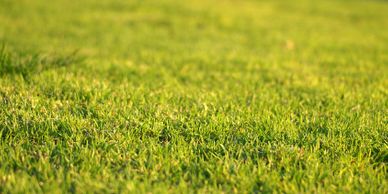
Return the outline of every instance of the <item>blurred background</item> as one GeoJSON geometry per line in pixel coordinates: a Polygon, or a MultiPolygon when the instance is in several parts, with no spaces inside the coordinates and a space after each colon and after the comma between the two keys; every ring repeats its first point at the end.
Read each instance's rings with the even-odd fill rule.
{"type": "Polygon", "coordinates": [[[354,57],[355,63],[358,61],[357,56],[367,52],[373,54],[368,57],[385,57],[379,61],[386,62],[388,31],[388,4],[384,1],[339,0],[319,1],[297,0],[298,1],[215,0],[178,1],[174,0],[146,1],[129,0],[125,1],[113,0],[100,1],[86,0],[71,2],[64,0],[57,0],[50,2],[42,0],[0,0],[0,39],[15,47],[34,50],[52,51],[80,49],[82,53],[95,58],[130,58],[134,60],[173,60],[176,55],[182,56],[186,59],[198,59],[205,56],[215,60],[232,59],[239,55],[244,55],[244,60],[257,60],[261,59],[276,60],[295,57],[299,60],[315,62],[325,59],[329,62],[335,58],[341,58],[345,52],[347,57],[354,57]]]}

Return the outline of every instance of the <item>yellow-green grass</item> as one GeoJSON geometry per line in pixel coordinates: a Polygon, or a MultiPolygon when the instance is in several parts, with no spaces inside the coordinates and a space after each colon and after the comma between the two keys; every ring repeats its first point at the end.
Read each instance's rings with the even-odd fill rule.
{"type": "Polygon", "coordinates": [[[375,0],[284,1],[214,0],[177,1],[169,0],[152,1],[86,0],[75,1],[61,0],[0,0],[0,7],[0,176],[0,193],[84,193],[88,192],[109,193],[306,193],[388,193],[387,172],[388,144],[388,2],[375,0]]]}

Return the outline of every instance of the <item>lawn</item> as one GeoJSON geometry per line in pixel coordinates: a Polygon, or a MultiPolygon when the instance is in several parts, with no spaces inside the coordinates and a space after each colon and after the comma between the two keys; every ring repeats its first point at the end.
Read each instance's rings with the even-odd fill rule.
{"type": "Polygon", "coordinates": [[[298,0],[266,1],[244,0],[197,0],[189,1],[167,0],[103,0],[56,1],[38,0],[0,0],[0,193],[388,193],[388,2],[380,0],[322,0],[318,1],[298,0]]]}

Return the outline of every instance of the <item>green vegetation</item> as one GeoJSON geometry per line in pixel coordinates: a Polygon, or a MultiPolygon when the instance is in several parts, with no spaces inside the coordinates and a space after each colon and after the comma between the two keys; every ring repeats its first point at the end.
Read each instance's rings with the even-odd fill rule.
{"type": "Polygon", "coordinates": [[[65,0],[0,0],[0,159],[0,193],[62,193],[109,192],[158,193],[388,193],[388,72],[388,2],[375,0],[300,1],[206,0],[185,1],[161,0],[149,1],[89,0],[71,1],[65,0]]]}

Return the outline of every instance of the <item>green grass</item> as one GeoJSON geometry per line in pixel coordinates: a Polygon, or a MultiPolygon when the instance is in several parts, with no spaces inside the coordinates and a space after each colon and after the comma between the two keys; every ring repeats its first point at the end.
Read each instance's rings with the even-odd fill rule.
{"type": "Polygon", "coordinates": [[[257,1],[207,0],[185,1],[162,0],[154,1],[84,0],[80,1],[0,0],[0,83],[0,193],[83,193],[87,192],[110,193],[314,193],[388,193],[388,10],[388,2],[375,0],[284,1],[257,1]]]}

